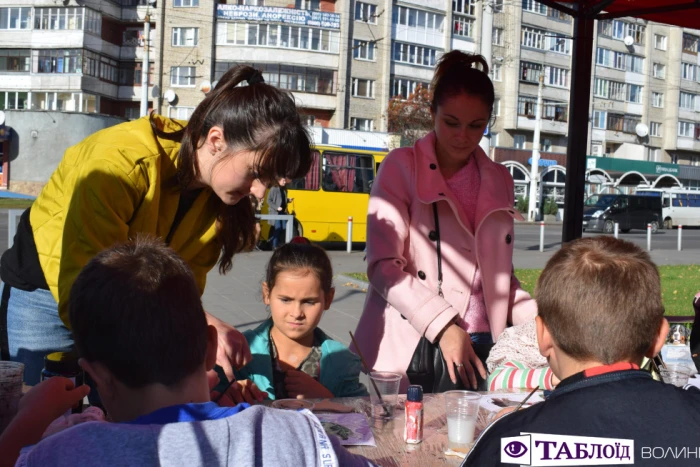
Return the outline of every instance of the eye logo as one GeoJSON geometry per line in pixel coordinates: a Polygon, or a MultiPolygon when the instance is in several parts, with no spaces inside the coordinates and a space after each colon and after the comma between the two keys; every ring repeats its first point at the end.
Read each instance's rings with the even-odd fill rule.
{"type": "Polygon", "coordinates": [[[519,441],[513,441],[508,443],[504,448],[505,453],[509,456],[513,458],[517,458],[521,457],[526,454],[528,450],[527,446],[523,443],[519,441]]]}

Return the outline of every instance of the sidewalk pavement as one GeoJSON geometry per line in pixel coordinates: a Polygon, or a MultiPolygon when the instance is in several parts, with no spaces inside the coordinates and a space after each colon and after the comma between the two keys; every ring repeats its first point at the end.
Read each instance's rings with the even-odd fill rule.
{"type": "MultiPolygon", "coordinates": [[[[261,283],[271,252],[256,251],[235,256],[232,270],[226,276],[220,276],[216,267],[209,273],[207,286],[203,298],[205,309],[214,315],[242,330],[253,328],[267,318],[269,314],[262,302],[261,283]]],[[[354,331],[362,312],[365,296],[363,289],[355,283],[337,277],[338,274],[366,271],[366,264],[363,260],[364,252],[356,251],[348,254],[344,251],[328,251],[336,276],[334,280],[336,291],[334,302],[321,321],[321,328],[333,338],[349,346],[350,339],[347,331],[354,331]]],[[[658,265],[689,264],[697,264],[700,260],[700,255],[689,251],[652,250],[651,257],[658,265]]],[[[543,252],[518,250],[514,254],[514,267],[520,269],[543,268],[556,249],[543,252]]]]}

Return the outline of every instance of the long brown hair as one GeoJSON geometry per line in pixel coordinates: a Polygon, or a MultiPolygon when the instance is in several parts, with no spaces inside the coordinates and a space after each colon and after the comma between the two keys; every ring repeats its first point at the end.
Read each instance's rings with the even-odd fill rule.
{"type": "Polygon", "coordinates": [[[488,76],[488,65],[483,55],[469,54],[456,49],[445,54],[439,59],[431,85],[433,92],[433,98],[430,109],[435,113],[438,107],[443,103],[444,99],[463,93],[481,98],[492,112],[495,97],[495,93],[493,84],[488,76]]]}
{"type": "MultiPolygon", "coordinates": [[[[249,66],[239,65],[228,70],[221,78],[216,86],[194,111],[186,127],[170,137],[181,136],[181,146],[178,158],[178,182],[184,190],[200,175],[197,160],[197,151],[203,144],[210,129],[214,126],[223,127],[225,142],[232,150],[232,157],[240,150],[252,151],[259,155],[257,162],[257,178],[268,183],[281,178],[300,178],[309,171],[311,164],[310,137],[300,118],[296,105],[291,94],[265,83],[259,71],[249,66]],[[247,81],[248,86],[239,86],[243,81],[247,81]]],[[[253,248],[254,236],[255,214],[251,204],[246,197],[234,205],[227,205],[217,198],[213,197],[218,213],[218,236],[223,250],[219,265],[219,272],[224,274],[231,269],[233,254],[253,248]]]]}

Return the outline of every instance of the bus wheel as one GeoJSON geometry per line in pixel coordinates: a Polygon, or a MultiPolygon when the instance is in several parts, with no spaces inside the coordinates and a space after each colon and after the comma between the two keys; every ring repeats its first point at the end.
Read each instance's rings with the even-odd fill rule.
{"type": "Polygon", "coordinates": [[[659,222],[657,221],[653,221],[649,224],[651,224],[651,227],[652,233],[657,233],[659,229],[659,222]]]}
{"type": "Polygon", "coordinates": [[[611,220],[607,220],[604,224],[603,231],[604,229],[604,233],[609,234],[615,233],[614,232],[614,222],[611,220]]]}
{"type": "Polygon", "coordinates": [[[673,222],[671,218],[666,218],[664,222],[664,225],[665,229],[672,230],[673,228],[673,222]]]}

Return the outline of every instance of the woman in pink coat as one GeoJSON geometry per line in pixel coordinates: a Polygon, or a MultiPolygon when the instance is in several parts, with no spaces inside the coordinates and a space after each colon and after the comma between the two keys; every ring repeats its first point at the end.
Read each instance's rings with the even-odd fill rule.
{"type": "Polygon", "coordinates": [[[369,202],[367,256],[370,286],[362,315],[355,333],[359,349],[373,370],[397,372],[403,375],[401,391],[409,384],[406,372],[420,337],[439,343],[453,383],[460,377],[466,387],[476,387],[476,370],[485,378],[485,369],[472,348],[472,343],[493,343],[506,327],[533,319],[537,311],[535,303],[512,274],[514,220],[523,218],[514,208],[514,186],[512,178],[505,167],[490,160],[478,144],[492,116],[494,88],[487,74],[488,68],[483,57],[452,50],[439,60],[431,86],[434,95],[431,110],[435,129],[412,147],[394,150],[384,160],[374,184],[369,202]],[[438,280],[437,233],[440,237],[442,285],[438,280]],[[437,207],[438,227],[434,218],[433,204],[437,207]],[[472,67],[480,63],[484,71],[472,67]]]}

